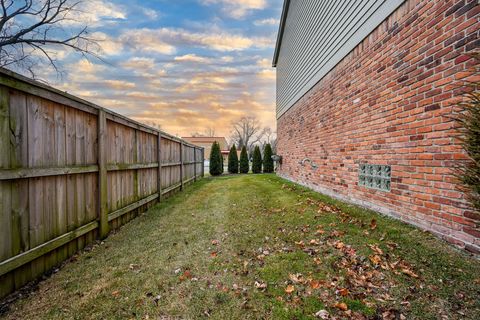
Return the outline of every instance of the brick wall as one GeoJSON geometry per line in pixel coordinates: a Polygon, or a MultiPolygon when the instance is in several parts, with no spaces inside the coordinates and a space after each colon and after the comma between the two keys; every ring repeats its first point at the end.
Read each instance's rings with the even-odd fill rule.
{"type": "Polygon", "coordinates": [[[452,174],[452,166],[466,158],[456,137],[455,123],[450,118],[454,109],[452,104],[461,99],[458,84],[464,80],[480,80],[480,76],[474,73],[475,60],[468,57],[467,52],[479,51],[480,7],[476,1],[431,1],[409,0],[382,24],[323,79],[278,120],[278,154],[283,155],[283,163],[278,172],[281,176],[332,196],[367,207],[426,229],[459,246],[480,254],[480,214],[469,209],[464,195],[459,189],[452,174]],[[358,185],[358,170],[361,163],[391,165],[392,173],[391,192],[386,192],[369,189],[358,185]],[[316,170],[308,163],[303,166],[298,163],[307,157],[319,166],[316,170]]]}

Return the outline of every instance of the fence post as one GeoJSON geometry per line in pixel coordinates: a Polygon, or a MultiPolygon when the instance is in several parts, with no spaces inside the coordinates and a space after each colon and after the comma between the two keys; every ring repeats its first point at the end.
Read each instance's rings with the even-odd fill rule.
{"type": "Polygon", "coordinates": [[[201,160],[202,158],[201,175],[203,179],[204,176],[204,172],[205,166],[204,168],[205,162],[205,148],[200,149],[202,150],[202,155],[201,160]]]}
{"type": "Polygon", "coordinates": [[[162,197],[162,182],[161,177],[162,179],[161,170],[162,166],[161,147],[161,141],[162,139],[161,134],[162,133],[158,132],[158,145],[157,149],[158,157],[158,177],[157,181],[158,187],[158,196],[159,194],[158,202],[160,202],[162,197]]]}
{"type": "Polygon", "coordinates": [[[106,114],[104,110],[100,109],[98,115],[98,165],[99,169],[98,178],[99,183],[98,204],[99,236],[101,239],[105,238],[108,234],[109,230],[108,219],[107,196],[107,179],[106,156],[106,139],[107,127],[106,114]]]}
{"type": "Polygon", "coordinates": [[[180,144],[180,174],[181,190],[185,189],[184,188],[184,181],[183,177],[184,173],[184,163],[183,156],[184,148],[183,141],[181,141],[180,144]]]}
{"type": "Polygon", "coordinates": [[[198,181],[197,180],[197,148],[195,147],[193,148],[194,154],[194,182],[198,181]]]}

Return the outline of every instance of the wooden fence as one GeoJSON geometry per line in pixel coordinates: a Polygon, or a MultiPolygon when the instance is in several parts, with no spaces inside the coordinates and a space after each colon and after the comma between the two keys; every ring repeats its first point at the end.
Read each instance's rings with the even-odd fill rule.
{"type": "Polygon", "coordinates": [[[98,238],[104,238],[109,231],[125,223],[173,191],[183,189],[184,185],[203,176],[203,149],[162,132],[75,97],[0,68],[0,298],[41,275],[98,238]]]}

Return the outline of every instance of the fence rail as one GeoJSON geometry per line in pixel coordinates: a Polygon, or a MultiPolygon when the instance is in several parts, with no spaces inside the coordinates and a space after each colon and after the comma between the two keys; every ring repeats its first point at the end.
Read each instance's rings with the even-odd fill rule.
{"type": "Polygon", "coordinates": [[[110,230],[124,224],[171,192],[183,189],[184,185],[203,177],[203,149],[183,140],[137,122],[81,99],[0,68],[0,298],[41,275],[98,238],[104,238],[110,230]]]}

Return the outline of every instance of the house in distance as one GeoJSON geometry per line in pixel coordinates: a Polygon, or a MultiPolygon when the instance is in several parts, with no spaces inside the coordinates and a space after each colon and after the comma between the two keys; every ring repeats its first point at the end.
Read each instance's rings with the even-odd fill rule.
{"type": "Polygon", "coordinates": [[[221,151],[225,164],[229,153],[229,149],[227,141],[225,137],[213,137],[197,136],[195,137],[182,137],[183,140],[204,148],[204,161],[208,161],[209,159],[212,145],[214,142],[218,142],[220,146],[221,151]]]}
{"type": "Polygon", "coordinates": [[[471,209],[453,174],[455,165],[468,159],[460,144],[455,122],[452,118],[456,105],[462,98],[462,85],[467,81],[479,81],[479,76],[474,71],[479,62],[470,55],[479,49],[480,11],[478,1],[371,0],[367,1],[307,1],[285,0],[273,63],[277,70],[277,108],[278,154],[284,158],[277,174],[287,179],[304,185],[322,193],[389,215],[430,231],[450,242],[480,254],[480,215],[471,209]]]}

